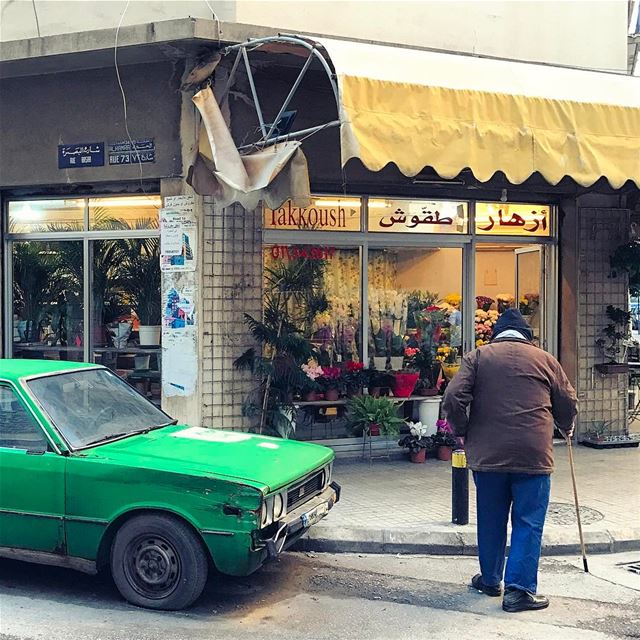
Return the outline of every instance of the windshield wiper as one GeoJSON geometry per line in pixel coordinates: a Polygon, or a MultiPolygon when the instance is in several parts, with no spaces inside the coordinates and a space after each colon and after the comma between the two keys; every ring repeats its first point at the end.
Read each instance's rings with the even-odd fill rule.
{"type": "Polygon", "coordinates": [[[134,431],[126,432],[122,432],[114,434],[110,434],[84,444],[81,448],[92,446],[104,442],[116,439],[137,435],[146,434],[153,430],[154,430],[177,424],[178,420],[173,420],[169,422],[159,425],[155,425],[134,431]]]}

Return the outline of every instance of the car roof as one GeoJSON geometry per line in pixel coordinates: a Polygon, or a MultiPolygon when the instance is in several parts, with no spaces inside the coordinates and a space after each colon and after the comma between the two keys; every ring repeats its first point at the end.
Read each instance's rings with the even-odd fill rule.
{"type": "Polygon", "coordinates": [[[73,371],[89,368],[94,368],[98,365],[81,362],[71,362],[50,360],[32,359],[0,359],[0,378],[17,382],[20,378],[73,371]]]}

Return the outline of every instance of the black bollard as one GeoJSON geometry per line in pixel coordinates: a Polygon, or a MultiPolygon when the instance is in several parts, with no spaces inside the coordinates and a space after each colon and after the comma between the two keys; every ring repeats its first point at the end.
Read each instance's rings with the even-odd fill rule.
{"type": "Polygon", "coordinates": [[[465,450],[457,450],[452,453],[452,523],[460,525],[466,525],[469,521],[469,479],[465,450]]]}

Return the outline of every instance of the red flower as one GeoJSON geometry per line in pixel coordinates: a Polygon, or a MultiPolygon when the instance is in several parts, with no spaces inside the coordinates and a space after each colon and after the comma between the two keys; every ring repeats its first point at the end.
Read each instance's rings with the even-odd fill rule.
{"type": "Polygon", "coordinates": [[[340,368],[336,367],[322,367],[323,373],[323,377],[327,380],[336,380],[340,378],[342,373],[340,368]]]}
{"type": "Polygon", "coordinates": [[[438,306],[434,305],[433,305],[426,308],[425,311],[429,312],[433,312],[440,311],[440,309],[438,306]]]}
{"type": "Polygon", "coordinates": [[[345,364],[345,368],[348,373],[352,373],[363,370],[364,366],[364,363],[360,362],[351,361],[347,361],[345,364]]]}

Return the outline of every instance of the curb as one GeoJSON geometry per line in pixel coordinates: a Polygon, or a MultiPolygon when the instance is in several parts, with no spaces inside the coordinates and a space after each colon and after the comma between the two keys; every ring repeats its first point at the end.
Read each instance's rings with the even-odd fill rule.
{"type": "MultiPolygon", "coordinates": [[[[404,554],[476,556],[478,552],[476,535],[474,525],[462,531],[409,529],[394,530],[330,527],[324,526],[312,528],[307,535],[292,546],[293,550],[334,553],[404,554]]],[[[622,530],[600,530],[584,532],[586,550],[588,554],[601,553],[611,553],[640,550],[640,529],[631,528],[622,530]]],[[[579,555],[581,551],[577,532],[551,530],[544,534],[542,549],[542,556],[561,555],[579,555]]]]}

